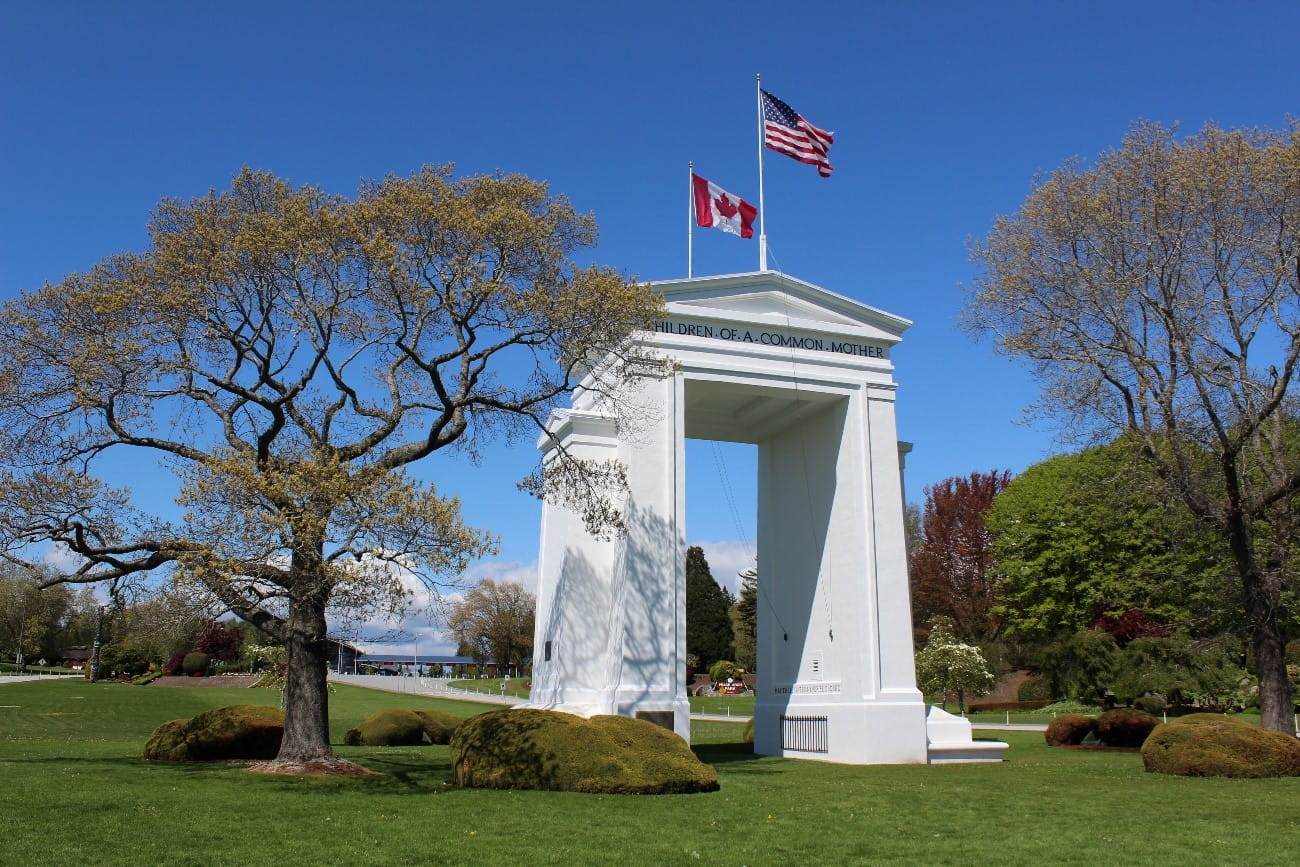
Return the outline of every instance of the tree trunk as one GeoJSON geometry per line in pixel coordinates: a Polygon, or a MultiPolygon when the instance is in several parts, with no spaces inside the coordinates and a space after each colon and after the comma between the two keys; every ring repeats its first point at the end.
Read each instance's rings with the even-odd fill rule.
{"type": "Polygon", "coordinates": [[[328,715],[326,620],[324,600],[313,598],[292,601],[288,623],[287,662],[284,703],[286,712],[284,736],[276,761],[299,763],[332,758],[329,736],[328,715]]]}
{"type": "Polygon", "coordinates": [[[1296,731],[1292,699],[1292,690],[1286,666],[1284,636],[1278,620],[1278,611],[1281,605],[1279,582],[1276,575],[1269,575],[1261,567],[1254,553],[1247,521],[1239,515],[1229,522],[1229,544],[1237,564],[1242,587],[1243,605],[1248,616],[1259,684],[1259,699],[1262,728],[1294,735],[1296,731]]]}

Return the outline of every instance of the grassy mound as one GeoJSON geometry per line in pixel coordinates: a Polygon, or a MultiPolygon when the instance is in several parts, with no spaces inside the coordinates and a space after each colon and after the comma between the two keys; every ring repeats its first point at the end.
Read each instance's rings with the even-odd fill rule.
{"type": "Polygon", "coordinates": [[[162,724],[154,731],[146,743],[144,753],[145,759],[170,761],[196,761],[234,759],[260,760],[274,758],[279,750],[283,734],[284,717],[280,710],[259,705],[235,705],[210,710],[188,720],[173,720],[162,724]]]}
{"type": "Polygon", "coordinates": [[[746,723],[744,727],[742,736],[744,743],[752,745],[754,742],[754,727],[753,718],[751,717],[746,723]]]}
{"type": "Polygon", "coordinates": [[[1094,733],[1097,729],[1097,719],[1093,717],[1074,714],[1065,714],[1055,717],[1049,724],[1044,734],[1047,745],[1056,747],[1065,746],[1077,746],[1090,734],[1094,733]]]}
{"type": "Polygon", "coordinates": [[[1300,739],[1280,733],[1261,729],[1235,718],[1214,714],[1193,714],[1156,727],[1143,745],[1141,751],[1144,766],[1148,772],[1187,776],[1249,778],[1300,776],[1300,739]]]}
{"type": "Polygon", "coordinates": [[[715,791],[718,787],[716,770],[700,761],[677,735],[649,722],[618,716],[598,716],[588,719],[565,713],[533,709],[511,709],[482,714],[466,720],[452,733],[451,750],[454,780],[457,785],[482,788],[535,789],[615,794],[661,794],[715,791]]]}
{"type": "Polygon", "coordinates": [[[450,714],[437,711],[397,709],[387,709],[376,712],[355,728],[345,733],[344,744],[354,746],[415,746],[425,744],[446,744],[450,741],[452,731],[462,720],[450,714]]]}

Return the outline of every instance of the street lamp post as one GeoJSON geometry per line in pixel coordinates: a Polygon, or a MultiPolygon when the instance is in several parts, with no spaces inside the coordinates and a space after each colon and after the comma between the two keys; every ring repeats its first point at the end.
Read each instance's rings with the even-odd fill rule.
{"type": "Polygon", "coordinates": [[[91,659],[90,664],[90,682],[94,684],[97,680],[100,667],[100,658],[102,635],[103,606],[97,606],[97,613],[95,633],[93,642],[91,659]]]}

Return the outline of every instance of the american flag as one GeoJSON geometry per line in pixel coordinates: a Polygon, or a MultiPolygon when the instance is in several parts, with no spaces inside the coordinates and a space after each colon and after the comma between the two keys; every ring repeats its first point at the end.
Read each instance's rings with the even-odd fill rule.
{"type": "Polygon", "coordinates": [[[765,91],[761,91],[764,122],[764,143],[766,147],[787,155],[798,161],[817,166],[820,177],[829,177],[833,171],[828,158],[829,146],[834,142],[833,133],[821,129],[811,124],[783,101],[765,91]]]}

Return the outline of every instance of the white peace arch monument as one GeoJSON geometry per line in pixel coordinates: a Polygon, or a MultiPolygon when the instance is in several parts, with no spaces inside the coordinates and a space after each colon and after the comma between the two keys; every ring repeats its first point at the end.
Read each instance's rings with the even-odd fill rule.
{"type": "Polygon", "coordinates": [[[675,364],[671,376],[642,380],[627,407],[638,416],[634,431],[621,431],[616,418],[579,390],[571,409],[554,412],[538,445],[546,462],[558,443],[578,458],[619,460],[627,467],[626,534],[606,541],[587,534],[580,517],[551,503],[543,508],[531,706],[584,715],[617,714],[650,719],[689,739],[690,714],[685,684],[685,439],[693,438],[758,444],[758,637],[754,745],[757,753],[857,764],[997,761],[1006,744],[972,740],[969,722],[926,707],[916,686],[903,520],[902,456],[908,449],[897,441],[892,351],[911,322],[775,271],[753,273],[673,280],[654,284],[666,301],[667,317],[642,338],[675,364]]]}

